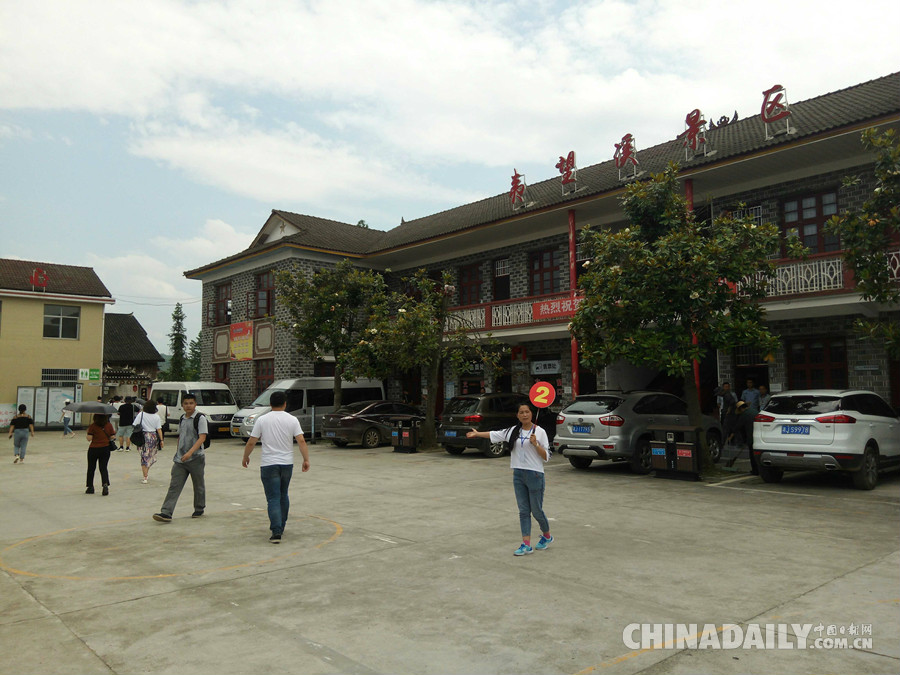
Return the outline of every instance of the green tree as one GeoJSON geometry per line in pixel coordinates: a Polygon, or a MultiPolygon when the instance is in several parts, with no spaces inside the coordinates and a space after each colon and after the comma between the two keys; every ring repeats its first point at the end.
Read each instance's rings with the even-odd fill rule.
{"type": "Polygon", "coordinates": [[[370,374],[354,371],[352,356],[354,348],[367,331],[375,303],[383,303],[386,292],[383,276],[375,272],[358,268],[345,258],[333,268],[320,268],[309,277],[303,274],[284,271],[276,272],[276,287],[279,301],[289,313],[290,321],[282,324],[291,329],[300,351],[315,358],[325,354],[333,354],[335,359],[334,392],[335,405],[340,407],[342,400],[342,380],[355,381],[358,377],[370,374]]]}
{"type": "Polygon", "coordinates": [[[478,359],[494,369],[498,366],[502,347],[498,342],[473,332],[461,316],[450,311],[450,298],[455,289],[449,272],[444,271],[440,280],[431,279],[423,268],[410,277],[404,278],[405,292],[395,292],[388,297],[386,302],[375,305],[371,325],[367,335],[357,342],[355,359],[359,369],[384,375],[392,371],[407,371],[420,366],[426,378],[425,407],[425,421],[421,432],[423,445],[428,447],[436,444],[435,419],[440,369],[443,363],[449,362],[452,371],[457,372],[465,364],[478,359]]]}
{"type": "Polygon", "coordinates": [[[201,340],[202,330],[193,341],[192,339],[189,344],[187,362],[185,370],[185,379],[195,381],[200,379],[201,367],[201,340]]]}
{"type": "Polygon", "coordinates": [[[170,339],[170,347],[172,354],[170,361],[170,366],[167,374],[169,380],[186,380],[186,350],[188,343],[184,323],[186,316],[183,310],[181,303],[176,303],[175,308],[172,314],[172,327],[171,331],[168,335],[170,339]]]}
{"type": "MultiPolygon", "coordinates": [[[[865,148],[875,153],[875,171],[876,185],[871,196],[859,209],[845,212],[832,217],[828,224],[829,231],[840,236],[843,244],[843,257],[854,273],[857,288],[864,298],[897,309],[900,304],[900,284],[896,267],[892,270],[887,257],[892,243],[896,246],[900,232],[900,147],[895,130],[889,129],[880,133],[875,129],[868,129],[862,133],[862,142],[865,148]]],[[[900,358],[900,325],[896,319],[857,319],[855,329],[866,338],[883,342],[893,358],[900,358]]],[[[844,180],[846,188],[859,184],[858,178],[852,177],[844,180]]]]}
{"type": "MultiPolygon", "coordinates": [[[[691,427],[701,427],[701,410],[692,364],[704,357],[704,344],[727,351],[736,346],[755,346],[769,354],[778,344],[763,323],[759,302],[766,294],[767,280],[774,275],[774,264],[767,255],[777,246],[778,230],[773,224],[755,225],[750,219],[718,218],[710,227],[696,221],[678,185],[676,165],[671,165],[666,171],[627,188],[622,203],[630,225],[616,232],[588,227],[582,235],[590,265],[582,278],[585,299],[574,316],[570,329],[580,344],[582,359],[596,369],[618,360],[653,367],[683,378],[691,427]]],[[[711,462],[705,438],[700,439],[706,469],[711,462]]]]}

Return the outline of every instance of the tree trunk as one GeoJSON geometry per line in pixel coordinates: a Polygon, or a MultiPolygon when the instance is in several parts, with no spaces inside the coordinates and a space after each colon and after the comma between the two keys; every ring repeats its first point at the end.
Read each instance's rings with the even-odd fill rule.
{"type": "Polygon", "coordinates": [[[425,420],[422,427],[421,440],[423,447],[434,447],[436,444],[436,431],[435,424],[437,391],[440,367],[442,362],[440,355],[436,354],[431,362],[427,365],[427,383],[428,391],[425,403],[425,420]]]}
{"type": "Polygon", "coordinates": [[[335,366],[335,370],[333,388],[334,401],[335,411],[342,406],[342,368],[336,362],[335,366]]]}
{"type": "MultiPolygon", "coordinates": [[[[692,368],[684,374],[684,395],[687,405],[689,424],[694,429],[702,429],[702,413],[697,385],[692,368]]],[[[713,463],[709,453],[706,434],[701,432],[696,439],[699,446],[700,458],[700,466],[701,472],[709,472],[713,467],[713,463]]]]}

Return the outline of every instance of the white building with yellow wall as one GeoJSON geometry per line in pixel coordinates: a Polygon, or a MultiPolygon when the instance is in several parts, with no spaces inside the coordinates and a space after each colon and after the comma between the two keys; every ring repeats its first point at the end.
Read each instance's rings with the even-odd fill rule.
{"type": "Polygon", "coordinates": [[[83,400],[92,400],[102,394],[100,378],[103,366],[104,340],[104,305],[115,303],[110,293],[92,268],[20,260],[0,259],[0,427],[5,426],[17,403],[20,387],[81,388],[83,400]]]}

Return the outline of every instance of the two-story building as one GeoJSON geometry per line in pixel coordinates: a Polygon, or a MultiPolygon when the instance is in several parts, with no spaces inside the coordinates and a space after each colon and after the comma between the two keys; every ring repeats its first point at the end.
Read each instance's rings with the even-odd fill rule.
{"type": "Polygon", "coordinates": [[[59,415],[60,400],[80,390],[85,401],[101,394],[101,377],[104,352],[104,307],[115,302],[108,290],[92,268],[0,258],[0,406],[7,414],[16,407],[19,387],[50,388],[28,405],[37,423],[56,422],[59,415]],[[54,391],[60,394],[52,400],[54,391]]]}
{"type": "MultiPolygon", "coordinates": [[[[782,341],[776,354],[766,356],[739,345],[729,352],[712,353],[701,365],[701,389],[708,407],[715,382],[751,377],[775,391],[804,387],[856,387],[872,389],[900,405],[900,369],[880,345],[860,339],[851,328],[855,317],[885,316],[900,321],[900,310],[863,301],[841,256],[841,240],[827,233],[824,223],[840,210],[859,208],[874,189],[874,160],[859,142],[863,129],[900,127],[900,72],[789,106],[783,89],[775,87],[763,93],[760,115],[706,122],[698,110],[675,122],[672,140],[641,151],[629,133],[615,140],[616,153],[612,160],[576,169],[574,152],[560,157],[560,176],[527,186],[514,174],[511,191],[401,224],[385,232],[274,209],[248,250],[185,273],[188,278],[202,280],[207,313],[202,335],[202,376],[228,382],[239,399],[248,401],[275,379],[328,373],[312,354],[299,355],[289,332],[278,323],[289,319],[275,300],[272,270],[295,268],[305,273],[347,257],[360,266],[404,276],[423,266],[433,271],[450,270],[457,281],[452,303],[474,329],[489,333],[512,347],[501,374],[486,374],[474,365],[468,373],[444,373],[441,395],[482,389],[526,391],[536,378],[556,383],[561,403],[580,393],[606,388],[677,387],[654,371],[616,363],[597,373],[582,368],[567,326],[578,302],[579,231],[587,225],[617,228],[625,225],[620,199],[627,184],[679,162],[679,178],[698,217],[705,220],[741,208],[761,222],[776,222],[785,236],[799,236],[810,252],[808,260],[790,260],[777,250],[778,275],[764,304],[769,327],[782,341]],[[232,355],[231,336],[253,333],[252,347],[237,360],[232,355]],[[842,186],[847,175],[860,179],[852,188],[842,186]]],[[[900,269],[900,242],[894,242],[886,253],[895,277],[900,269]]],[[[388,383],[393,396],[418,385],[414,379],[388,383]]]]}

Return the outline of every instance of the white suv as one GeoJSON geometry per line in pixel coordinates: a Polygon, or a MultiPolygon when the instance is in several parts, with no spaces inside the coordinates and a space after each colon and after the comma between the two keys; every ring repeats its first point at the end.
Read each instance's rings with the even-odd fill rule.
{"type": "Polygon", "coordinates": [[[754,420],[753,451],[756,455],[761,478],[766,482],[772,483],[780,481],[785,470],[821,470],[850,472],[856,488],[870,490],[877,484],[879,470],[900,463],[900,416],[880,397],[872,392],[857,390],[823,390],[791,391],[775,394],[754,420]]]}

